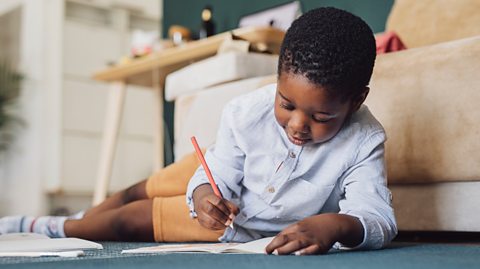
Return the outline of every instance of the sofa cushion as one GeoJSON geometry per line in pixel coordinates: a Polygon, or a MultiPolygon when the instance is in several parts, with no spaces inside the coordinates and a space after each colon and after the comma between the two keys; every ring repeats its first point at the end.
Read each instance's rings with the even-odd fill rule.
{"type": "Polygon", "coordinates": [[[257,77],[224,84],[201,91],[195,93],[182,95],[177,98],[175,106],[174,123],[175,144],[174,149],[175,159],[178,160],[194,150],[190,141],[190,137],[195,135],[201,147],[207,147],[214,143],[219,125],[222,111],[225,104],[235,97],[253,90],[265,85],[276,76],[272,75],[267,77],[257,77]]]}
{"type": "MultiPolygon", "coordinates": [[[[366,102],[373,113],[385,127],[387,133],[386,158],[390,184],[439,182],[480,180],[480,125],[476,123],[480,120],[480,111],[477,107],[480,102],[480,80],[477,75],[480,68],[480,36],[441,44],[381,55],[377,57],[371,84],[371,90],[366,102]]],[[[267,82],[275,82],[275,74],[267,77],[244,80],[219,86],[191,95],[185,95],[177,100],[175,115],[175,155],[177,159],[192,150],[189,139],[190,135],[196,135],[201,145],[206,146],[214,142],[221,110],[225,102],[238,95],[250,91],[267,82]]]]}
{"type": "Polygon", "coordinates": [[[377,58],[371,83],[371,90],[366,102],[373,113],[385,127],[388,138],[386,149],[387,164],[390,183],[463,181],[480,180],[480,72],[480,36],[466,39],[377,56],[377,58]]]}
{"type": "Polygon", "coordinates": [[[400,37],[406,46],[410,48],[428,45],[469,37],[480,35],[480,16],[478,15],[480,10],[480,1],[476,0],[460,0],[450,1],[428,0],[396,0],[389,15],[386,26],[386,30],[391,31],[395,31],[400,37]]]}
{"type": "Polygon", "coordinates": [[[277,67],[278,55],[243,52],[226,52],[192,64],[186,67],[172,73],[167,76],[165,84],[165,98],[169,101],[175,100],[179,96],[183,94],[190,93],[208,88],[213,86],[232,81],[271,74],[275,73],[277,67]]]}

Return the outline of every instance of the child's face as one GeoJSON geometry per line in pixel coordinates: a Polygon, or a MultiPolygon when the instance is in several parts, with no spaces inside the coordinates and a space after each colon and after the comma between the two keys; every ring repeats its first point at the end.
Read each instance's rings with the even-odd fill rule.
{"type": "Polygon", "coordinates": [[[275,102],[274,111],[277,122],[283,127],[289,139],[293,144],[301,146],[305,145],[325,142],[335,136],[351,113],[358,109],[359,104],[352,104],[352,101],[341,102],[340,98],[337,98],[328,93],[326,89],[322,87],[309,82],[308,79],[301,75],[282,73],[278,80],[275,102]]]}

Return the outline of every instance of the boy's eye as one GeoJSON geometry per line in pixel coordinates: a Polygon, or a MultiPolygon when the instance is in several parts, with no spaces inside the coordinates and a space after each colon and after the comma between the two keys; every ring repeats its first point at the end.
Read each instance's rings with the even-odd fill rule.
{"type": "Polygon", "coordinates": [[[281,107],[287,110],[293,110],[294,108],[294,106],[290,104],[284,103],[280,103],[280,107],[281,107]]]}
{"type": "Polygon", "coordinates": [[[330,121],[332,119],[330,118],[322,118],[314,116],[312,117],[315,122],[322,123],[326,123],[330,121]]]}

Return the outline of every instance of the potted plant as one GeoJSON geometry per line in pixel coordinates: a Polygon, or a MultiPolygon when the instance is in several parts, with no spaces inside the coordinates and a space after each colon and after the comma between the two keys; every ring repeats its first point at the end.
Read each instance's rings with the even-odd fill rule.
{"type": "Polygon", "coordinates": [[[0,62],[0,153],[2,153],[8,149],[15,137],[15,132],[22,124],[22,120],[16,115],[15,110],[16,101],[20,95],[21,87],[22,75],[12,68],[7,62],[0,62]]]}

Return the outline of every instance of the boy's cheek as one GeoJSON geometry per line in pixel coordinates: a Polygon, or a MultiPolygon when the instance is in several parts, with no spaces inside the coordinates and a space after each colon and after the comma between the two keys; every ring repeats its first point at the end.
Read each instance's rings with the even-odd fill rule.
{"type": "Polygon", "coordinates": [[[288,121],[287,121],[285,116],[281,114],[284,114],[280,112],[277,113],[275,113],[275,117],[278,124],[283,128],[285,128],[285,125],[286,127],[288,121]]]}

